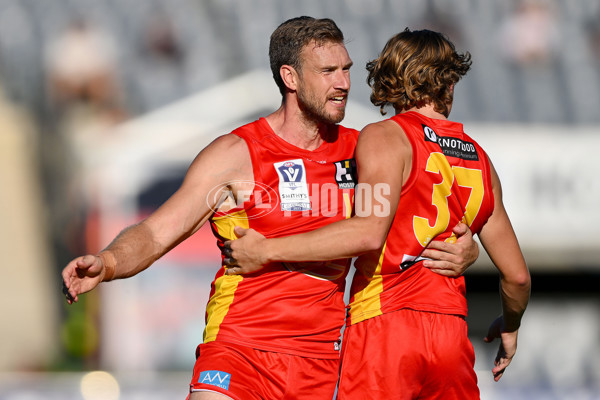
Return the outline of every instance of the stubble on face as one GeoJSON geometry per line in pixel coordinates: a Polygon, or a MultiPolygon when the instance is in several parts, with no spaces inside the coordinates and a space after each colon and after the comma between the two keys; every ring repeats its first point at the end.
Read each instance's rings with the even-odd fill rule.
{"type": "Polygon", "coordinates": [[[302,66],[298,71],[301,77],[296,91],[299,106],[305,120],[321,124],[338,124],[345,118],[345,109],[349,86],[349,79],[347,88],[341,88],[347,84],[339,76],[340,70],[348,71],[352,63],[348,56],[344,46],[336,43],[319,44],[313,43],[304,49],[302,59],[302,66]],[[338,105],[332,109],[332,104],[341,101],[343,101],[343,106],[338,105]],[[332,78],[324,78],[324,76],[332,76],[332,78]]]}
{"type": "Polygon", "coordinates": [[[329,97],[319,99],[315,92],[308,89],[302,84],[297,91],[298,101],[300,109],[303,113],[306,119],[317,123],[328,124],[338,124],[345,118],[345,108],[339,108],[334,112],[329,112],[327,109],[327,102],[329,101],[329,97]]]}

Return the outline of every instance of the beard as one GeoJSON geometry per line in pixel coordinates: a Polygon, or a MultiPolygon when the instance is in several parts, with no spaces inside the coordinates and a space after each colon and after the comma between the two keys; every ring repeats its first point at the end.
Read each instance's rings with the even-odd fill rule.
{"type": "Polygon", "coordinates": [[[344,119],[345,113],[345,108],[336,110],[336,112],[327,112],[327,100],[321,103],[312,92],[306,91],[302,88],[297,89],[298,102],[301,110],[307,119],[318,123],[333,124],[339,123],[344,119]]]}

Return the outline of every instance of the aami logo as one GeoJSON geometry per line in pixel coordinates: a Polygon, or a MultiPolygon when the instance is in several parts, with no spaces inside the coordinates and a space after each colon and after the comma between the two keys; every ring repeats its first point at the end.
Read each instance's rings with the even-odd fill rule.
{"type": "Polygon", "coordinates": [[[335,179],[340,189],[353,189],[357,183],[356,176],[356,161],[353,159],[348,159],[335,162],[336,170],[336,174],[335,179]]]}
{"type": "Polygon", "coordinates": [[[283,177],[285,182],[298,182],[302,180],[303,172],[303,166],[294,163],[294,162],[289,161],[278,167],[282,177],[283,177]]]}
{"type": "Polygon", "coordinates": [[[198,382],[201,383],[216,386],[228,390],[230,382],[231,374],[220,371],[216,371],[202,371],[199,378],[198,382]]]}
{"type": "Polygon", "coordinates": [[[431,128],[425,125],[422,125],[425,141],[437,143],[445,156],[459,158],[466,160],[479,160],[476,148],[473,143],[465,141],[461,139],[450,136],[440,136],[431,128]]]}

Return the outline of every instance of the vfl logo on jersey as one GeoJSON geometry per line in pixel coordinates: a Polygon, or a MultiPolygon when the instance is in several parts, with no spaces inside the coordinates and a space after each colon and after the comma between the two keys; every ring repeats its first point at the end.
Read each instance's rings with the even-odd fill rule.
{"type": "Polygon", "coordinates": [[[461,159],[478,161],[479,159],[476,149],[472,142],[467,142],[457,138],[451,137],[438,136],[433,129],[425,125],[422,125],[424,131],[425,141],[437,143],[441,149],[444,155],[461,159]]]}
{"type": "Polygon", "coordinates": [[[279,189],[281,208],[282,211],[302,211],[311,210],[311,206],[306,178],[305,167],[302,159],[296,159],[277,163],[273,163],[279,177],[279,189]]]}
{"type": "Polygon", "coordinates": [[[199,378],[198,382],[201,383],[216,386],[223,389],[227,390],[229,389],[231,374],[220,371],[212,370],[207,371],[202,371],[199,378]]]}
{"type": "Polygon", "coordinates": [[[302,160],[298,160],[288,161],[281,163],[275,164],[280,166],[276,167],[280,173],[280,177],[282,177],[285,182],[289,184],[293,187],[295,183],[300,183],[304,176],[304,166],[302,160]],[[300,164],[296,164],[297,161],[300,164]]]}
{"type": "Polygon", "coordinates": [[[336,174],[335,179],[337,184],[340,189],[353,189],[357,182],[356,175],[356,161],[353,159],[348,159],[335,162],[334,164],[336,168],[336,174]]]}

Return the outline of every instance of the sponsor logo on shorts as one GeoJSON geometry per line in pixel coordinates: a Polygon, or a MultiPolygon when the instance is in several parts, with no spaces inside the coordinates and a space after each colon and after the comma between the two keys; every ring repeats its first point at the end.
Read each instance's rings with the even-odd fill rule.
{"type": "Polygon", "coordinates": [[[447,137],[437,135],[433,129],[425,125],[422,125],[424,133],[424,140],[438,144],[444,155],[461,159],[478,161],[479,159],[476,148],[473,143],[449,136],[447,137]]]}
{"type": "Polygon", "coordinates": [[[198,382],[204,384],[212,385],[227,390],[229,389],[231,374],[222,371],[212,370],[207,371],[202,371],[199,378],[198,382]]]}
{"type": "Polygon", "coordinates": [[[353,159],[348,159],[335,162],[334,164],[336,168],[336,174],[335,179],[340,189],[353,189],[357,182],[356,175],[356,161],[353,159]]]}

